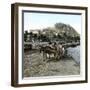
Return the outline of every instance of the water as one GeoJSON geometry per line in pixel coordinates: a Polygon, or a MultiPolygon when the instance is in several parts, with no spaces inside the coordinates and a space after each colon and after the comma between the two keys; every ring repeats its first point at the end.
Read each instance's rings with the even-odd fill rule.
{"type": "Polygon", "coordinates": [[[67,54],[73,58],[76,62],[78,64],[80,64],[80,46],[78,46],[73,48],[71,47],[67,48],[67,54]]]}

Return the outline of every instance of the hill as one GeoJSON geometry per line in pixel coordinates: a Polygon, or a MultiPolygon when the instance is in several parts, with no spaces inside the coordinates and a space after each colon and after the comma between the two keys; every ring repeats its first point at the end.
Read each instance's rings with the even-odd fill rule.
{"type": "Polygon", "coordinates": [[[67,24],[61,23],[57,23],[52,27],[43,28],[42,30],[36,30],[38,29],[32,30],[31,29],[29,33],[26,31],[24,34],[24,38],[26,42],[27,40],[27,36],[28,34],[29,36],[28,40],[29,38],[30,40],[28,41],[32,41],[32,39],[35,41],[39,41],[40,43],[40,41],[44,42],[48,42],[53,41],[51,42],[55,41],[64,42],[64,43],[67,42],[71,42],[75,41],[73,42],[80,41],[80,34],[71,26],[67,24]],[[35,33],[36,32],[38,33],[35,33]]]}
{"type": "Polygon", "coordinates": [[[58,34],[63,36],[63,34],[67,35],[68,36],[77,37],[75,36],[80,36],[78,32],[71,26],[63,23],[56,23],[54,27],[49,27],[45,29],[43,29],[43,32],[47,33],[50,34],[48,33],[54,34],[58,34]]]}

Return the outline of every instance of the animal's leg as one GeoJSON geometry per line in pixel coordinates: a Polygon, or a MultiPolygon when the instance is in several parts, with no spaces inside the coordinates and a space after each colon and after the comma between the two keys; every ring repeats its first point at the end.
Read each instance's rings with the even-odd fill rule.
{"type": "Polygon", "coordinates": [[[57,55],[58,54],[54,53],[55,61],[57,59],[57,55]]]}
{"type": "Polygon", "coordinates": [[[50,58],[50,53],[49,55],[49,60],[50,58]]]}
{"type": "Polygon", "coordinates": [[[43,62],[44,60],[44,51],[43,53],[43,62]]]}
{"type": "Polygon", "coordinates": [[[55,61],[57,59],[57,55],[55,54],[54,53],[55,61]]]}
{"type": "Polygon", "coordinates": [[[58,50],[57,57],[58,61],[59,60],[61,56],[60,57],[60,52],[58,50]]]}
{"type": "Polygon", "coordinates": [[[46,62],[47,60],[47,53],[45,53],[45,58],[44,58],[46,62]]]}
{"type": "Polygon", "coordinates": [[[59,50],[58,57],[59,60],[61,56],[60,51],[59,50]]]}
{"type": "Polygon", "coordinates": [[[48,59],[48,54],[46,54],[46,59],[48,59]]]}
{"type": "Polygon", "coordinates": [[[61,53],[59,53],[59,59],[61,59],[61,53]]]}
{"type": "Polygon", "coordinates": [[[59,58],[59,56],[57,52],[57,61],[59,58]]]}
{"type": "Polygon", "coordinates": [[[45,53],[43,51],[43,61],[45,61],[46,57],[45,53]]]}
{"type": "Polygon", "coordinates": [[[59,53],[57,53],[57,58],[59,61],[59,53]]]}

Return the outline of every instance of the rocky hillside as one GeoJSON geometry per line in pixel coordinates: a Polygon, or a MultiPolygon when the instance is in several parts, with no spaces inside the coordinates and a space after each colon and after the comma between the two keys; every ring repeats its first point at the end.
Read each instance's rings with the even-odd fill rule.
{"type": "Polygon", "coordinates": [[[29,38],[31,42],[33,38],[34,42],[35,40],[38,41],[46,42],[50,41],[48,42],[53,41],[57,41],[61,42],[61,41],[65,42],[80,41],[80,36],[78,32],[71,26],[67,24],[61,23],[57,23],[52,27],[47,27],[42,29],[44,30],[40,30],[34,29],[36,30],[30,30],[29,34],[26,30],[25,34],[24,32],[24,38],[26,42],[27,40],[27,36],[29,35],[29,38]],[[35,33],[36,32],[38,33],[35,33]]]}
{"type": "Polygon", "coordinates": [[[55,26],[56,30],[60,33],[66,33],[66,35],[73,36],[79,36],[79,35],[75,29],[71,26],[63,23],[56,23],[55,26]]]}
{"type": "Polygon", "coordinates": [[[45,29],[43,29],[43,33],[44,32],[48,34],[50,33],[53,34],[58,34],[62,36],[64,35],[68,36],[77,37],[75,36],[80,36],[78,32],[71,26],[63,23],[56,23],[54,27],[49,27],[45,29]]]}

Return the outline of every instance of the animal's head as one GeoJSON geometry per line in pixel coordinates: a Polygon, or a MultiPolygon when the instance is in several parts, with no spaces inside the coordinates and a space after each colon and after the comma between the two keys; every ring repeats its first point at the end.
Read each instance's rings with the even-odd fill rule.
{"type": "Polygon", "coordinates": [[[45,47],[44,46],[40,46],[40,53],[45,50],[45,47]]]}
{"type": "Polygon", "coordinates": [[[62,45],[59,45],[60,48],[62,48],[62,45]]]}

